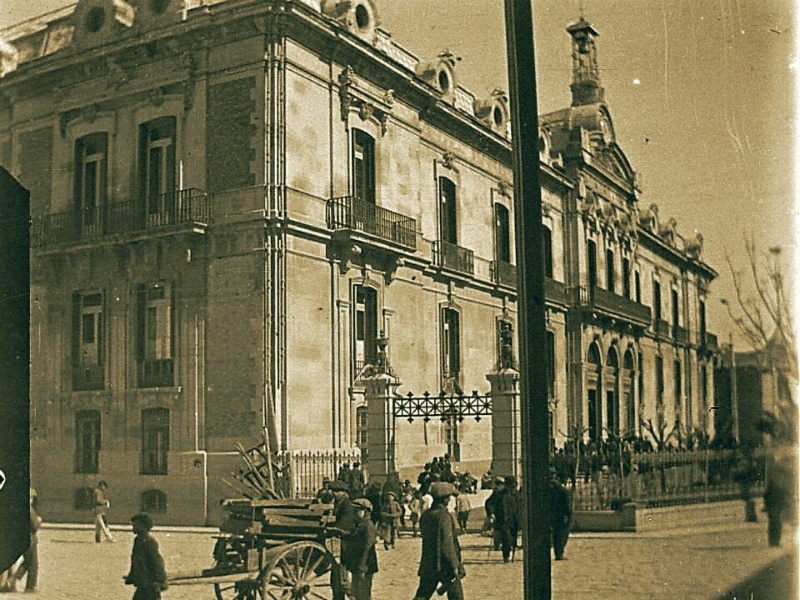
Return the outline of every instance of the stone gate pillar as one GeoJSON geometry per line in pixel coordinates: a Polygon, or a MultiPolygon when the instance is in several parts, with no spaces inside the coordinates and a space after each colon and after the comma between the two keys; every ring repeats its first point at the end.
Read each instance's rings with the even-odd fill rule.
{"type": "Polygon", "coordinates": [[[515,369],[505,368],[489,373],[486,377],[490,384],[490,393],[492,400],[492,464],[493,474],[501,476],[514,475],[519,482],[521,474],[521,422],[519,400],[519,374],[515,369]]]}
{"type": "Polygon", "coordinates": [[[395,484],[399,478],[396,467],[395,456],[395,426],[393,412],[393,399],[397,396],[396,391],[401,383],[397,378],[386,373],[378,373],[365,379],[365,399],[367,406],[367,440],[368,456],[366,462],[370,482],[377,482],[382,484],[388,480],[395,484]]]}

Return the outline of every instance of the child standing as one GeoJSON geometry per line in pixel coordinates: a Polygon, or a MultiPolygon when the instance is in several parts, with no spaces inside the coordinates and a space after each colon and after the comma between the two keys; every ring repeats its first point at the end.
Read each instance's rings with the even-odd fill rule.
{"type": "Polygon", "coordinates": [[[418,490],[413,492],[413,494],[409,503],[410,518],[412,529],[412,537],[416,537],[417,533],[417,525],[419,522],[422,511],[422,501],[418,490]]]}
{"type": "Polygon", "coordinates": [[[390,491],[385,494],[385,499],[381,506],[380,515],[381,536],[383,539],[385,549],[394,548],[401,511],[400,504],[396,501],[396,494],[390,491]]]}
{"type": "Polygon", "coordinates": [[[136,589],[132,600],[160,600],[162,591],[167,589],[166,575],[164,562],[159,550],[158,541],[149,533],[153,526],[152,518],[144,513],[138,513],[131,518],[133,530],[136,535],[131,556],[131,567],[128,575],[124,578],[126,585],[133,585],[136,589]]]}

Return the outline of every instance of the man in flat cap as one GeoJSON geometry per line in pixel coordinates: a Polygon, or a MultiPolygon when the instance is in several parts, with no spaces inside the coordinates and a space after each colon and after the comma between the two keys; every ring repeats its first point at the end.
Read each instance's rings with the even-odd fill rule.
{"type": "MultiPolygon", "coordinates": [[[[349,537],[353,532],[356,525],[356,512],[355,507],[349,496],[349,485],[338,478],[329,484],[329,490],[334,494],[334,510],[335,522],[330,529],[332,533],[340,537],[340,562],[344,565],[348,552],[349,537]]],[[[341,588],[343,592],[349,595],[351,591],[347,568],[339,570],[341,588]]]]}
{"type": "Polygon", "coordinates": [[[346,540],[347,552],[342,554],[342,564],[351,574],[351,592],[353,600],[371,600],[371,592],[373,576],[378,570],[377,554],[376,550],[377,534],[376,528],[370,517],[373,508],[371,502],[363,497],[352,501],[355,512],[355,527],[351,535],[343,534],[342,539],[346,540]]]}
{"type": "Polygon", "coordinates": [[[135,586],[134,600],[160,600],[162,591],[167,589],[167,580],[163,558],[160,553],[158,543],[150,533],[153,526],[152,518],[147,513],[138,513],[131,518],[133,531],[136,535],[131,556],[131,565],[129,573],[124,579],[126,584],[135,586]]]}
{"type": "Polygon", "coordinates": [[[422,538],[422,549],[418,574],[420,579],[414,600],[429,600],[438,587],[440,593],[446,592],[448,600],[463,600],[464,596],[460,579],[466,574],[461,561],[461,552],[456,533],[456,523],[448,508],[449,500],[459,492],[451,483],[435,482],[430,485],[429,491],[434,500],[431,508],[423,513],[420,520],[420,530],[422,538]]]}

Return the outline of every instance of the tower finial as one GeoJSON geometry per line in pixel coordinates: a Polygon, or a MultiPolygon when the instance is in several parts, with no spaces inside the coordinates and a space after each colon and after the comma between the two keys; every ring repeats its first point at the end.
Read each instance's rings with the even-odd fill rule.
{"type": "MultiPolygon", "coordinates": [[[[572,39],[573,79],[571,85],[573,106],[592,104],[604,101],[604,91],[601,85],[595,40],[599,34],[587,20],[582,16],[576,23],[571,24],[567,29],[572,39]]],[[[581,9],[583,4],[581,0],[581,9]]]]}

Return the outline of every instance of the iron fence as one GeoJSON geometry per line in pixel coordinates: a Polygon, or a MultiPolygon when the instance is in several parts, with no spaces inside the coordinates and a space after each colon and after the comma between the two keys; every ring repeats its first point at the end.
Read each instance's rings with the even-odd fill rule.
{"type": "MultiPolygon", "coordinates": [[[[590,457],[582,457],[577,466],[577,477],[570,474],[568,486],[572,493],[574,509],[588,511],[617,509],[631,501],[650,507],[700,503],[740,498],[742,494],[742,485],[737,476],[741,471],[741,457],[732,450],[699,450],[688,452],[624,453],[607,458],[606,463],[600,466],[590,457]]],[[[766,453],[757,453],[754,459],[755,475],[750,484],[751,493],[756,494],[762,489],[766,471],[766,453]]]]}
{"type": "Polygon", "coordinates": [[[343,448],[341,449],[309,450],[285,450],[281,455],[284,471],[287,475],[289,497],[297,498],[313,498],[321,487],[324,477],[335,479],[341,466],[346,463],[360,462],[361,458],[360,448],[343,448]]]}

